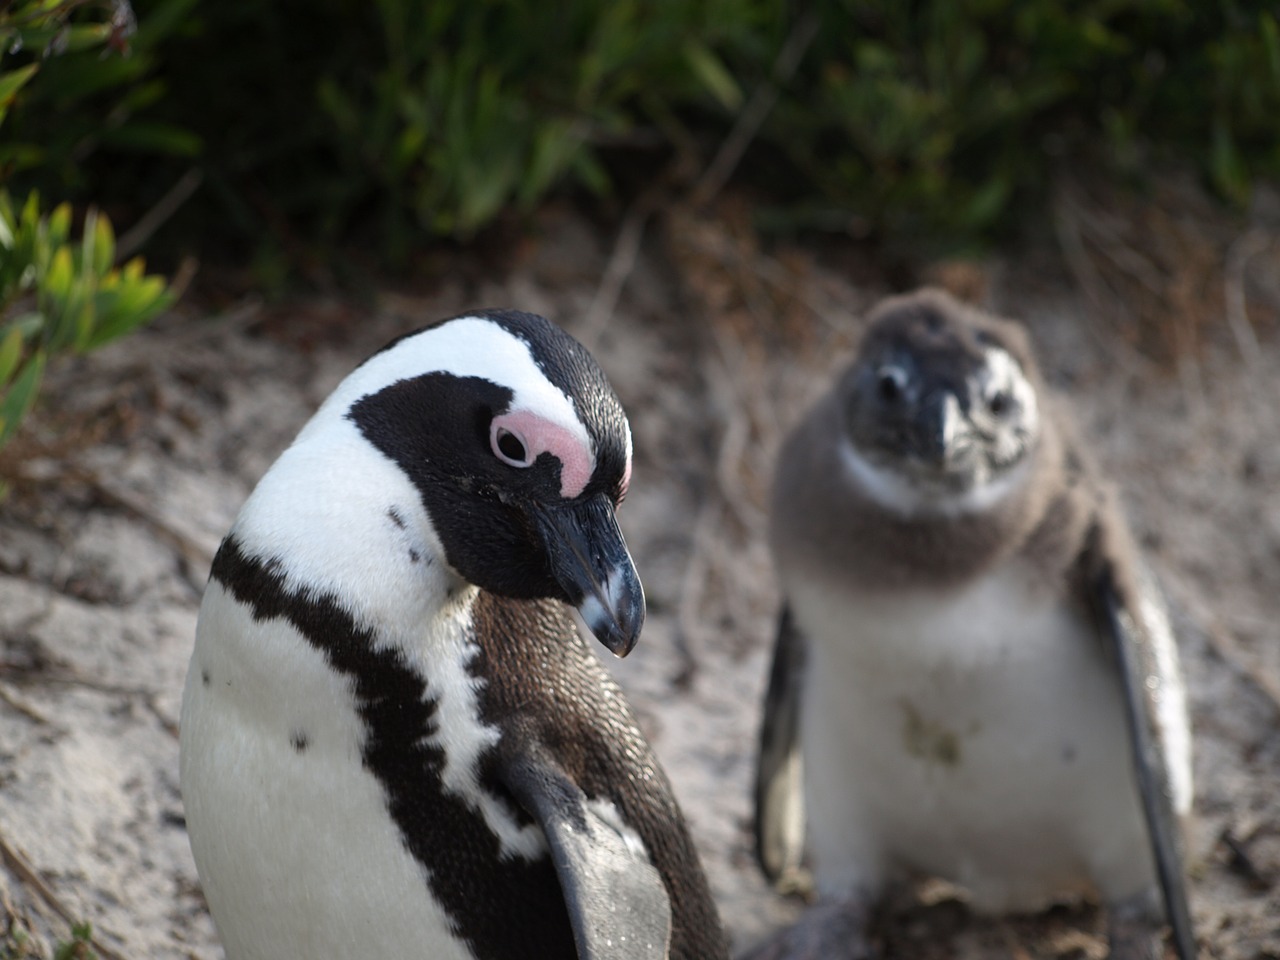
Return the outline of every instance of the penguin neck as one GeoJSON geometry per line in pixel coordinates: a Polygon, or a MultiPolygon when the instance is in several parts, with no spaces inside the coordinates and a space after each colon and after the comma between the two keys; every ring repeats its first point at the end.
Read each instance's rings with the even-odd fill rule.
{"type": "Polygon", "coordinates": [[[333,596],[357,619],[388,635],[421,636],[420,629],[442,613],[469,608],[478,590],[450,568],[419,492],[396,464],[372,447],[349,419],[326,415],[322,409],[266,473],[245,504],[230,533],[245,552],[268,564],[283,577],[286,588],[333,596]]]}
{"type": "Polygon", "coordinates": [[[1037,528],[1057,492],[1062,471],[1062,442],[1052,423],[1044,423],[1038,444],[1016,476],[988,497],[973,497],[965,510],[895,510],[861,484],[840,446],[839,412],[830,401],[784,448],[773,504],[772,540],[784,567],[807,579],[831,579],[844,589],[852,583],[868,591],[927,588],[945,590],[958,587],[1019,553],[1037,528]]]}

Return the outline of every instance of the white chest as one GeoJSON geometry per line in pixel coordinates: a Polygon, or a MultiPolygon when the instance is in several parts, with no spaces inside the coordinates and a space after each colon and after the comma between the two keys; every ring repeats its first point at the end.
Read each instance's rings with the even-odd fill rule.
{"type": "MultiPolygon", "coordinates": [[[[215,581],[206,595],[184,697],[182,721],[181,780],[191,844],[205,892],[229,960],[254,960],[290,956],[340,959],[374,952],[388,956],[430,955],[445,960],[467,960],[472,954],[454,935],[452,921],[430,895],[426,870],[409,852],[389,811],[385,789],[363,760],[367,728],[361,720],[351,680],[333,668],[324,654],[283,618],[254,621],[249,610],[215,581]]],[[[434,665],[423,695],[435,702],[430,738],[448,757],[439,784],[423,784],[423,789],[444,789],[464,799],[500,838],[505,856],[540,857],[546,850],[540,830],[519,824],[476,782],[477,759],[499,734],[479,720],[477,680],[467,675],[465,613],[453,627],[423,635],[419,657],[430,646],[434,665]]]]}
{"type": "Polygon", "coordinates": [[[253,624],[246,609],[224,594],[216,616],[210,617],[208,597],[183,698],[181,780],[190,840],[204,889],[229,960],[254,960],[285,956],[341,957],[362,955],[370,944],[399,944],[389,955],[410,955],[424,943],[436,945],[438,957],[462,960],[470,956],[449,934],[447,919],[428,896],[422,869],[404,848],[389,817],[380,784],[361,764],[362,731],[349,685],[293,627],[281,620],[253,624]]]}
{"type": "Polygon", "coordinates": [[[925,592],[869,597],[792,584],[794,612],[810,643],[802,728],[809,834],[819,885],[829,890],[857,886],[876,888],[905,871],[942,876],[968,888],[977,907],[995,911],[1032,907],[1074,888],[1098,886],[1106,897],[1129,895],[1148,885],[1150,869],[1133,777],[1118,680],[1106,661],[1101,641],[1072,607],[1046,590],[1034,591],[1017,570],[1006,569],[950,595],[925,592]]]}

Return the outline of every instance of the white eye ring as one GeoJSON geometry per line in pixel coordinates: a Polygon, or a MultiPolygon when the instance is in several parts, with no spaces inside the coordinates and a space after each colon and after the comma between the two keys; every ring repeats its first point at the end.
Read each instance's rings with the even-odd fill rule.
{"type": "Polygon", "coordinates": [[[492,451],[499,460],[511,466],[525,468],[532,466],[535,459],[529,446],[522,436],[509,428],[495,423],[491,425],[490,438],[492,451]]]}

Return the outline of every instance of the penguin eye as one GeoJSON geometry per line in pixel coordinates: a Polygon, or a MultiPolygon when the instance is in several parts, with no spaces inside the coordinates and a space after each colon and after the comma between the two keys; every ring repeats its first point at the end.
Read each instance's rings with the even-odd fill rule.
{"type": "Polygon", "coordinates": [[[993,415],[997,417],[1002,417],[1009,413],[1012,405],[1012,399],[1010,393],[1005,390],[999,390],[989,396],[987,402],[988,408],[993,415]]]}
{"type": "Polygon", "coordinates": [[[514,432],[505,427],[496,427],[491,434],[491,448],[498,459],[509,465],[519,467],[530,467],[534,461],[529,455],[527,446],[523,439],[514,432]]]}
{"type": "Polygon", "coordinates": [[[904,370],[897,366],[884,366],[878,371],[876,387],[877,393],[881,400],[890,403],[897,402],[902,396],[905,391],[907,376],[904,370]]]}

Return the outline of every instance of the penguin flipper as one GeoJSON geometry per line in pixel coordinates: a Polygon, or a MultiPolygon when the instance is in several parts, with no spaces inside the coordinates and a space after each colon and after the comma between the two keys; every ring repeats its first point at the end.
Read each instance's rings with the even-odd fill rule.
{"type": "Polygon", "coordinates": [[[1157,872],[1165,915],[1179,960],[1196,960],[1197,950],[1185,886],[1179,819],[1174,807],[1174,790],[1159,716],[1159,698],[1164,692],[1159,678],[1168,676],[1161,664],[1162,650],[1172,652],[1174,641],[1158,588],[1148,571],[1140,571],[1140,582],[1126,583],[1117,574],[1114,565],[1103,562],[1092,580],[1106,641],[1112,645],[1120,672],[1136,778],[1157,872]]]}
{"type": "Polygon", "coordinates": [[[800,713],[803,675],[807,656],[807,640],[800,631],[788,606],[784,606],[780,615],[776,642],[764,703],[755,785],[755,836],[757,857],[766,876],[779,888],[806,887],[807,881],[803,865],[805,825],[803,771],[800,741],[800,713]]]}
{"type": "Polygon", "coordinates": [[[536,751],[511,758],[500,768],[499,778],[543,829],[565,900],[580,960],[666,960],[671,932],[671,910],[667,889],[638,835],[625,825],[611,801],[589,799],[552,758],[536,751]]]}

